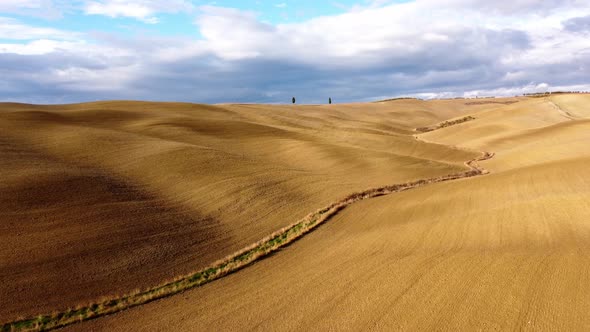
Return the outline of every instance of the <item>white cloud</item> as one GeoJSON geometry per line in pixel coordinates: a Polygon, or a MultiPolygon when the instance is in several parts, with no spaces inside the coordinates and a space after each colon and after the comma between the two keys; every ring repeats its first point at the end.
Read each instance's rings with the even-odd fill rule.
{"type": "Polygon", "coordinates": [[[159,22],[157,15],[159,13],[174,13],[184,11],[189,11],[193,9],[193,5],[189,2],[184,0],[170,0],[165,2],[152,0],[134,0],[130,1],[122,0],[104,0],[100,1],[91,1],[86,4],[84,10],[87,15],[104,15],[112,18],[125,17],[136,19],[149,24],[154,24],[159,22]]]}
{"type": "Polygon", "coordinates": [[[20,9],[40,9],[50,3],[50,1],[44,0],[2,0],[0,3],[0,10],[5,11],[20,9]]]}
{"type": "MultiPolygon", "coordinates": [[[[572,9],[556,1],[549,1],[541,5],[534,1],[515,0],[509,4],[501,4],[478,0],[453,0],[452,5],[462,7],[444,6],[431,0],[426,0],[392,5],[379,8],[368,8],[336,16],[322,17],[296,24],[283,24],[274,26],[260,22],[254,13],[209,6],[202,7],[197,23],[210,50],[223,59],[234,60],[258,58],[281,59],[323,67],[355,65],[361,67],[376,65],[389,61],[409,62],[415,58],[437,51],[445,51],[450,58],[462,55],[474,58],[487,58],[506,66],[524,66],[531,63],[555,63],[576,59],[582,51],[590,48],[590,41],[579,36],[565,33],[561,28],[561,22],[590,9],[590,4],[572,9]],[[504,14],[493,15],[494,12],[501,13],[512,10],[522,10],[526,8],[537,8],[528,13],[522,13],[516,18],[508,20],[504,14]],[[553,11],[540,18],[535,10],[549,7],[553,11]]],[[[421,64],[426,68],[429,64],[421,64]]]]}
{"type": "Polygon", "coordinates": [[[91,2],[86,5],[85,12],[89,15],[105,15],[113,18],[120,17],[130,17],[149,23],[157,23],[158,19],[153,16],[154,10],[149,7],[139,3],[128,3],[124,1],[112,1],[108,3],[91,2]]]}
{"type": "Polygon", "coordinates": [[[520,95],[534,93],[543,93],[548,92],[552,89],[548,83],[541,83],[537,84],[531,83],[526,85],[513,87],[504,87],[493,89],[475,90],[467,91],[463,93],[463,97],[468,98],[480,97],[493,96],[503,97],[520,95]]]}
{"type": "MultiPolygon", "coordinates": [[[[262,22],[256,13],[212,6],[201,6],[195,22],[203,38],[145,36],[123,37],[106,34],[84,35],[57,29],[27,25],[19,21],[0,18],[0,34],[16,41],[0,44],[0,69],[11,91],[0,89],[0,96],[20,97],[16,93],[52,96],[65,95],[73,101],[97,98],[140,98],[216,102],[229,100],[275,102],[297,95],[299,100],[312,102],[324,100],[327,94],[341,101],[376,99],[382,96],[413,95],[426,98],[485,95],[508,95],[584,85],[590,75],[590,41],[585,33],[590,4],[576,1],[537,1],[515,0],[510,3],[479,0],[424,0],[402,3],[368,1],[340,15],[319,17],[299,23],[274,25],[262,22]]],[[[193,9],[186,0],[167,2],[140,0],[92,0],[82,3],[86,14],[131,18],[150,23],[156,23],[160,13],[193,9]]]]}
{"type": "Polygon", "coordinates": [[[51,38],[52,39],[61,39],[72,40],[79,37],[78,33],[45,27],[38,27],[24,24],[17,20],[12,18],[0,17],[0,35],[2,39],[22,40],[51,38]]]}
{"type": "Polygon", "coordinates": [[[44,39],[36,40],[23,44],[14,44],[0,43],[0,53],[9,53],[25,55],[39,55],[51,53],[58,51],[66,51],[73,50],[80,47],[84,47],[85,42],[74,42],[50,40],[44,39]]]}
{"type": "Polygon", "coordinates": [[[457,38],[469,38],[466,43],[472,42],[471,48],[488,47],[486,39],[469,35],[485,29],[480,26],[461,20],[462,12],[449,13],[445,8],[438,11],[428,11],[421,3],[407,3],[378,8],[371,8],[336,16],[316,18],[303,23],[273,26],[259,22],[253,13],[243,12],[232,9],[213,7],[201,7],[201,14],[197,22],[210,48],[220,57],[233,60],[259,57],[293,59],[299,62],[320,66],[345,65],[369,66],[398,58],[413,56],[417,53],[426,52],[433,44],[443,47],[458,42],[457,38]]]}
{"type": "Polygon", "coordinates": [[[28,15],[47,18],[59,18],[62,14],[60,6],[62,1],[50,0],[0,0],[0,13],[11,13],[28,15]]]}
{"type": "MultiPolygon", "coordinates": [[[[529,83],[529,84],[511,87],[504,87],[492,89],[472,90],[462,92],[452,91],[448,91],[425,93],[407,94],[403,96],[412,97],[423,99],[440,99],[461,97],[464,98],[501,97],[507,97],[520,96],[526,94],[566,91],[583,91],[590,92],[590,84],[568,85],[557,85],[553,86],[547,83],[541,83],[537,84],[533,83],[529,83]]],[[[385,99],[389,97],[383,97],[379,99],[385,99]]]]}
{"type": "Polygon", "coordinates": [[[444,1],[434,0],[420,0],[419,2],[424,4],[431,8],[449,8],[454,10],[461,9],[475,11],[490,15],[508,15],[512,16],[534,14],[540,14],[545,15],[549,14],[555,10],[566,8],[588,8],[589,3],[585,0],[520,0],[500,1],[478,0],[448,0],[444,1]]]}

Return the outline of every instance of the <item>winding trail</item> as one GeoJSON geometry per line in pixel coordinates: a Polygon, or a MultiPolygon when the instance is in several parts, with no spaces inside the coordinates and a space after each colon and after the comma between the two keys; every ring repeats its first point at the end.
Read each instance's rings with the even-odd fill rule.
{"type": "MultiPolygon", "coordinates": [[[[480,166],[479,162],[493,158],[494,154],[489,152],[482,152],[481,156],[465,162],[468,171],[433,178],[421,179],[416,181],[373,188],[351,194],[319,210],[308,215],[290,226],[285,227],[256,243],[201,270],[147,290],[129,294],[120,297],[104,300],[78,308],[5,323],[0,326],[0,331],[43,331],[50,330],[115,313],[200,286],[239,270],[299,239],[349,206],[363,200],[422,187],[430,184],[468,178],[488,174],[489,171],[480,166]]],[[[422,140],[415,135],[416,140],[422,140]]]]}
{"type": "Polygon", "coordinates": [[[546,101],[551,105],[564,117],[570,120],[575,120],[579,118],[575,116],[569,112],[565,110],[560,106],[552,100],[548,98],[545,98],[546,101]]]}

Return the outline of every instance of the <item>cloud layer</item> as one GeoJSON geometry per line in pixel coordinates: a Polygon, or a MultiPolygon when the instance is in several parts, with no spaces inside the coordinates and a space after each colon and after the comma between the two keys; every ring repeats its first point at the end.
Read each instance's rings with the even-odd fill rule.
{"type": "Polygon", "coordinates": [[[127,0],[102,0],[100,1],[89,1],[84,6],[84,13],[90,15],[104,15],[112,18],[123,17],[130,17],[151,24],[157,24],[159,20],[156,15],[158,13],[173,13],[183,11],[188,11],[194,8],[192,4],[184,0],[169,0],[165,1],[145,0],[125,1],[127,0]]]}
{"type": "MultiPolygon", "coordinates": [[[[172,1],[164,8],[159,1],[131,1],[108,0],[80,2],[79,9],[86,14],[131,18],[156,25],[159,14],[174,12],[194,13],[194,28],[202,38],[135,35],[126,37],[104,32],[83,33],[30,25],[12,18],[0,18],[0,35],[13,41],[0,43],[0,73],[4,79],[0,86],[0,100],[52,103],[107,99],[137,99],[212,102],[287,102],[294,94],[301,102],[324,102],[329,96],[338,101],[368,100],[403,95],[427,97],[447,96],[507,95],[556,89],[590,90],[590,5],[581,1],[546,1],[516,0],[501,3],[479,0],[453,0],[449,1],[421,0],[407,3],[358,7],[340,15],[315,18],[301,23],[272,25],[261,21],[256,13],[212,6],[195,7],[184,0],[172,1]]],[[[27,0],[31,7],[43,0],[27,0]]],[[[12,4],[11,11],[27,10],[12,4]]]]}

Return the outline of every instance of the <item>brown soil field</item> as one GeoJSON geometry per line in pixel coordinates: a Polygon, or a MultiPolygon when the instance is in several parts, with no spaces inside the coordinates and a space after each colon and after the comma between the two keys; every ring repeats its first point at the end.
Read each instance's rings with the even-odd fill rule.
{"type": "Polygon", "coordinates": [[[265,259],[209,284],[115,314],[67,327],[72,330],[401,330],[496,330],[501,329],[570,330],[590,328],[589,310],[590,180],[588,142],[590,138],[590,97],[583,95],[563,95],[550,97],[498,99],[498,103],[470,104],[468,100],[399,100],[379,103],[318,106],[240,105],[201,105],[166,103],[110,102],[55,106],[0,104],[0,205],[0,277],[0,315],[2,322],[45,314],[154,286],[181,275],[194,272],[355,191],[466,171],[465,161],[478,157],[480,151],[494,151],[495,158],[480,163],[492,174],[435,184],[354,203],[305,237],[265,259]],[[414,129],[472,115],[476,119],[417,135],[414,129]]]}

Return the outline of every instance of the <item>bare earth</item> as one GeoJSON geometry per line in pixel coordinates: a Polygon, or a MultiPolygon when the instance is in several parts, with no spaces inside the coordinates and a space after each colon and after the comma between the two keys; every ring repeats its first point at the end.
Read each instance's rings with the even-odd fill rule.
{"type": "Polygon", "coordinates": [[[468,104],[468,100],[429,101],[403,100],[379,103],[321,106],[203,105],[123,102],[112,102],[59,106],[0,104],[0,273],[0,322],[62,310],[139,288],[153,287],[173,277],[195,271],[356,190],[465,171],[464,162],[487,150],[497,153],[493,159],[481,163],[490,175],[437,184],[356,203],[313,232],[283,250],[240,271],[199,288],[106,317],[70,326],[70,330],[450,330],[590,330],[590,171],[590,97],[586,95],[563,95],[549,98],[515,98],[468,104]],[[470,115],[476,119],[422,134],[413,130],[470,115]]]}

